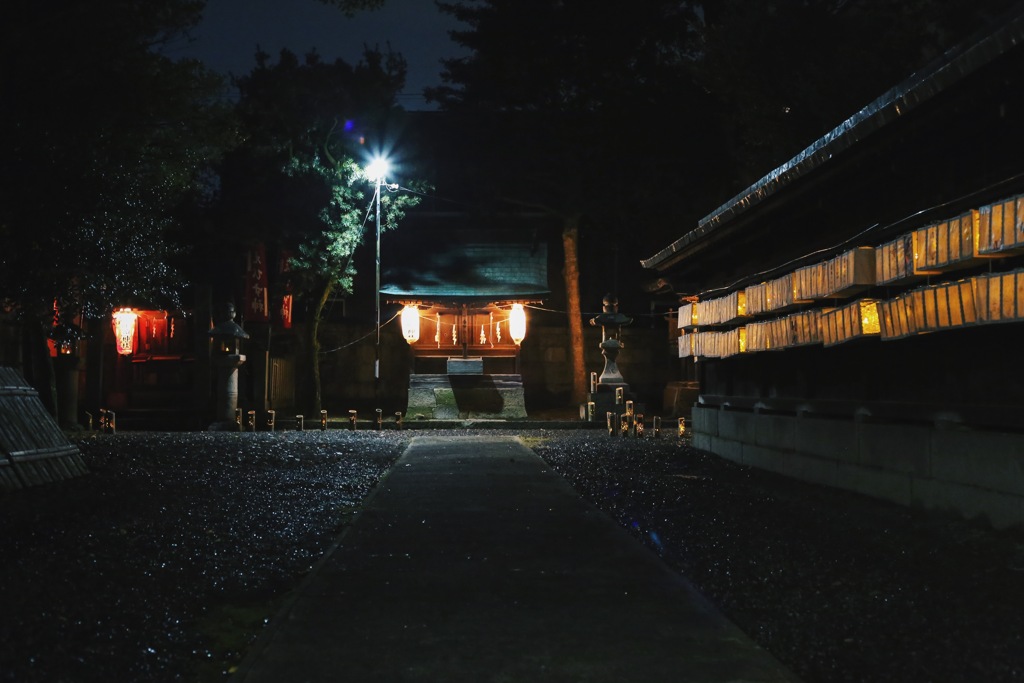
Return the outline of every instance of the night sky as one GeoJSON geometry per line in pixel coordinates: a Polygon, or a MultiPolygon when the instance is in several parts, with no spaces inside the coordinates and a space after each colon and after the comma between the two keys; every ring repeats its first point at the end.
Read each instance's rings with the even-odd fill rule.
{"type": "Polygon", "coordinates": [[[448,31],[458,25],[452,18],[439,12],[431,0],[387,0],[381,10],[360,13],[350,20],[337,8],[312,0],[208,0],[203,20],[190,45],[177,45],[166,53],[172,57],[197,57],[213,69],[227,74],[242,75],[252,70],[257,45],[275,58],[284,46],[301,56],[313,48],[328,62],[338,58],[354,64],[360,59],[364,46],[386,48],[388,43],[408,61],[407,89],[399,96],[399,103],[409,110],[426,108],[422,93],[423,88],[440,84],[441,59],[460,55],[465,51],[448,37],[448,31]]]}

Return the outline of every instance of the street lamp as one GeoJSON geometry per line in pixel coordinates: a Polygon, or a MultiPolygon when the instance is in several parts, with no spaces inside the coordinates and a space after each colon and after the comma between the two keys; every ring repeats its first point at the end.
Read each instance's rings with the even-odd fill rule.
{"type": "Polygon", "coordinates": [[[378,156],[373,159],[366,169],[366,174],[375,184],[376,226],[375,284],[375,324],[376,334],[374,376],[375,380],[379,380],[380,374],[380,292],[381,284],[380,280],[381,262],[380,237],[381,233],[381,214],[380,210],[381,194],[381,187],[388,170],[388,163],[386,159],[378,156]]]}

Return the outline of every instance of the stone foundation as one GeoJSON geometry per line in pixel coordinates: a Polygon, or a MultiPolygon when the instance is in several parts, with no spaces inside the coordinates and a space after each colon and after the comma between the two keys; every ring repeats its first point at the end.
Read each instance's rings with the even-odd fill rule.
{"type": "Polygon", "coordinates": [[[813,483],[844,489],[908,506],[953,513],[966,518],[983,518],[996,528],[1024,527],[1024,435],[1020,434],[912,423],[900,424],[817,417],[764,414],[711,407],[693,406],[693,445],[730,460],[813,483]]]}
{"type": "Polygon", "coordinates": [[[521,376],[512,374],[457,374],[453,375],[437,374],[412,374],[410,378],[408,404],[406,414],[406,420],[427,419],[521,419],[527,417],[521,376]]]}

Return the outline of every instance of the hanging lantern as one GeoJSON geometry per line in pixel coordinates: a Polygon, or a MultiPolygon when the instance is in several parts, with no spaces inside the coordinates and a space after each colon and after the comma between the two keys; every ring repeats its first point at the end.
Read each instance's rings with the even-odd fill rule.
{"type": "Polygon", "coordinates": [[[522,304],[517,303],[512,305],[509,320],[509,332],[515,344],[520,345],[526,335],[526,315],[522,304]]]}
{"type": "Polygon", "coordinates": [[[401,312],[401,324],[403,336],[410,345],[418,341],[420,334],[420,326],[418,310],[416,306],[406,305],[401,312]]]}
{"type": "Polygon", "coordinates": [[[112,314],[112,323],[115,336],[115,341],[118,353],[122,355],[131,355],[134,350],[134,346],[136,327],[138,318],[138,314],[133,311],[129,308],[120,308],[112,314]]]}

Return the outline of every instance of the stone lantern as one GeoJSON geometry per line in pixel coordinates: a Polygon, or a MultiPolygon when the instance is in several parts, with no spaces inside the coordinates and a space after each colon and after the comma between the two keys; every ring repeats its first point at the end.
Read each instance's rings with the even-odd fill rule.
{"type": "MultiPolygon", "coordinates": [[[[600,414],[606,411],[619,412],[625,410],[625,400],[633,398],[628,384],[624,379],[617,365],[617,357],[623,346],[620,340],[621,328],[632,323],[632,319],[618,312],[618,300],[614,295],[608,294],[603,298],[602,313],[590,320],[591,326],[600,326],[602,330],[601,352],[605,360],[604,368],[598,379],[592,376],[589,401],[593,403],[595,411],[600,414]]],[[[589,419],[594,417],[588,413],[589,419]]]]}
{"type": "Polygon", "coordinates": [[[238,429],[235,416],[238,405],[238,369],[247,359],[240,351],[240,341],[250,337],[234,320],[235,314],[234,304],[228,302],[224,309],[222,320],[208,331],[214,343],[211,359],[212,365],[217,368],[216,400],[215,422],[210,429],[238,429]]]}
{"type": "Polygon", "coordinates": [[[618,299],[609,293],[603,298],[602,313],[589,321],[592,326],[600,326],[602,330],[602,340],[600,347],[605,360],[604,368],[598,380],[598,386],[605,385],[612,389],[616,387],[624,387],[628,392],[628,385],[623,378],[617,366],[616,361],[619,351],[624,347],[619,338],[623,326],[631,323],[632,319],[618,312],[618,299]]]}

